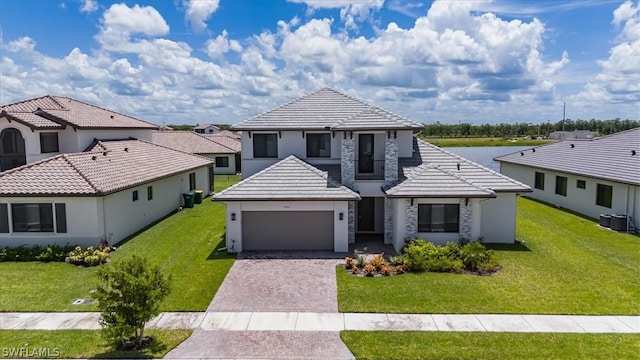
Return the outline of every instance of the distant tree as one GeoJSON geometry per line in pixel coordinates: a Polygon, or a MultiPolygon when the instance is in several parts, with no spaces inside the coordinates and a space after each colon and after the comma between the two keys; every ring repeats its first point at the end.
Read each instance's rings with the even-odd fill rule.
{"type": "Polygon", "coordinates": [[[144,345],[144,329],[147,322],[152,318],[160,313],[159,308],[160,304],[170,292],[170,278],[162,274],[157,266],[152,267],[148,264],[147,260],[139,256],[135,255],[119,263],[101,267],[98,274],[99,278],[99,283],[96,290],[96,297],[98,301],[98,307],[101,314],[100,323],[107,338],[119,343],[121,348],[126,348],[127,342],[132,342],[134,349],[141,349],[144,345]]]}
{"type": "Polygon", "coordinates": [[[184,130],[191,131],[196,126],[192,125],[189,125],[185,124],[179,125],[169,124],[171,125],[167,125],[175,130],[184,130]]]}

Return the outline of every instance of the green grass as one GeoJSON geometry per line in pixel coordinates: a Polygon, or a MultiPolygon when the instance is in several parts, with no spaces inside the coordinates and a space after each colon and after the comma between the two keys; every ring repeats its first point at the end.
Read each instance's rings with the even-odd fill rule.
{"type": "Polygon", "coordinates": [[[626,359],[636,359],[640,350],[640,334],[590,334],[504,333],[394,332],[382,332],[344,331],[339,335],[357,359],[517,359],[541,360],[554,359],[589,359],[593,360],[626,359]]]}
{"type": "Polygon", "coordinates": [[[526,241],[524,246],[520,244],[496,247],[497,260],[503,269],[497,275],[483,276],[440,273],[407,274],[389,277],[364,278],[351,276],[338,265],[337,270],[339,310],[343,312],[440,313],[516,313],[539,314],[640,314],[640,238],[634,235],[618,233],[598,227],[595,222],[528,199],[520,198],[518,202],[517,238],[526,241]]]}
{"type": "Polygon", "coordinates": [[[214,178],[214,192],[217,193],[226,188],[240,181],[241,179],[241,175],[215,175],[214,178]]]}
{"type": "MultiPolygon", "coordinates": [[[[236,256],[228,255],[224,250],[216,255],[215,250],[224,246],[225,204],[214,202],[207,198],[201,204],[168,217],[138,234],[122,245],[111,256],[112,264],[134,254],[147,257],[152,264],[160,265],[162,271],[172,276],[172,291],[161,307],[161,311],[202,311],[206,309],[233,263],[236,256]]],[[[90,291],[96,287],[97,279],[97,268],[81,268],[65,263],[42,263],[36,262],[14,263],[0,263],[0,311],[96,311],[96,305],[71,305],[74,300],[80,298],[91,298],[90,291]]]]}
{"type": "Polygon", "coordinates": [[[473,147],[496,146],[536,146],[546,144],[554,140],[535,140],[537,139],[526,140],[519,138],[508,139],[502,138],[485,138],[481,137],[451,138],[438,138],[421,136],[420,138],[434,145],[441,147],[473,147]]]}
{"type": "Polygon", "coordinates": [[[139,352],[131,351],[119,351],[111,344],[104,339],[100,331],[90,330],[62,330],[54,331],[32,330],[0,330],[0,358],[119,358],[162,358],[172,349],[189,337],[192,332],[191,330],[147,330],[146,334],[153,337],[154,341],[150,347],[139,352]]]}

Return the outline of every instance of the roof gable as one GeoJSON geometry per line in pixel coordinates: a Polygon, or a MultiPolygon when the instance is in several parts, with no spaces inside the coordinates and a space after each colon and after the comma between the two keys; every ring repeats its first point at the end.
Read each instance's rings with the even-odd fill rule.
{"type": "Polygon", "coordinates": [[[413,171],[407,179],[394,186],[388,187],[385,191],[386,195],[390,197],[434,197],[438,198],[455,197],[496,197],[495,192],[487,188],[474,184],[458,174],[447,171],[435,166],[426,164],[418,167],[413,171]]]}
{"type": "Polygon", "coordinates": [[[421,129],[423,125],[400,116],[380,107],[375,106],[332,89],[324,88],[254,117],[232,126],[234,130],[303,130],[308,129],[321,130],[390,129],[421,129]]]}
{"type": "Polygon", "coordinates": [[[566,140],[540,146],[527,150],[498,157],[494,160],[568,173],[636,185],[640,185],[640,134],[640,127],[614,134],[593,140],[566,140]]]}
{"type": "Polygon", "coordinates": [[[259,201],[278,200],[359,200],[360,196],[348,188],[330,179],[326,173],[292,155],[228,188],[213,196],[215,200],[226,201],[248,201],[255,200],[259,201]]]}

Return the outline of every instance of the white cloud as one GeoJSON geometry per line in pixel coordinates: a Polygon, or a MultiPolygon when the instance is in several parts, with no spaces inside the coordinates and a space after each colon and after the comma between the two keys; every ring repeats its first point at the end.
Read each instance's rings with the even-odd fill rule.
{"type": "Polygon", "coordinates": [[[357,24],[366,20],[370,15],[372,11],[378,11],[383,7],[385,0],[287,0],[290,2],[307,4],[311,13],[315,9],[331,9],[340,8],[340,18],[344,23],[346,28],[353,29],[357,29],[357,24]]]}
{"type": "Polygon", "coordinates": [[[98,8],[98,4],[97,0],[81,0],[82,4],[81,9],[80,7],[80,12],[84,12],[89,13],[96,11],[98,8]]]}
{"type": "Polygon", "coordinates": [[[103,14],[103,22],[104,32],[113,31],[118,33],[133,34],[144,34],[150,36],[157,36],[169,34],[169,27],[165,20],[156,9],[150,6],[140,6],[136,4],[131,8],[124,4],[114,4],[103,14]]]}
{"type": "Polygon", "coordinates": [[[230,51],[238,52],[242,51],[242,47],[237,40],[229,40],[227,31],[223,29],[223,32],[214,39],[208,40],[205,44],[205,50],[208,55],[213,59],[221,58],[226,53],[230,51]]]}
{"type": "Polygon", "coordinates": [[[214,12],[218,9],[219,5],[219,0],[183,0],[186,7],[186,12],[185,16],[187,20],[195,31],[204,31],[207,27],[206,22],[214,12]]]}

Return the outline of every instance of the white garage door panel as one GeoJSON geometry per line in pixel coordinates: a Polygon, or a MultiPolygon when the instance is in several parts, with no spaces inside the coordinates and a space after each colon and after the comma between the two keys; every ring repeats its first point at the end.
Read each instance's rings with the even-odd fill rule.
{"type": "Polygon", "coordinates": [[[334,220],[332,211],[244,211],[242,215],[242,228],[243,250],[333,250],[334,244],[334,220]]]}

